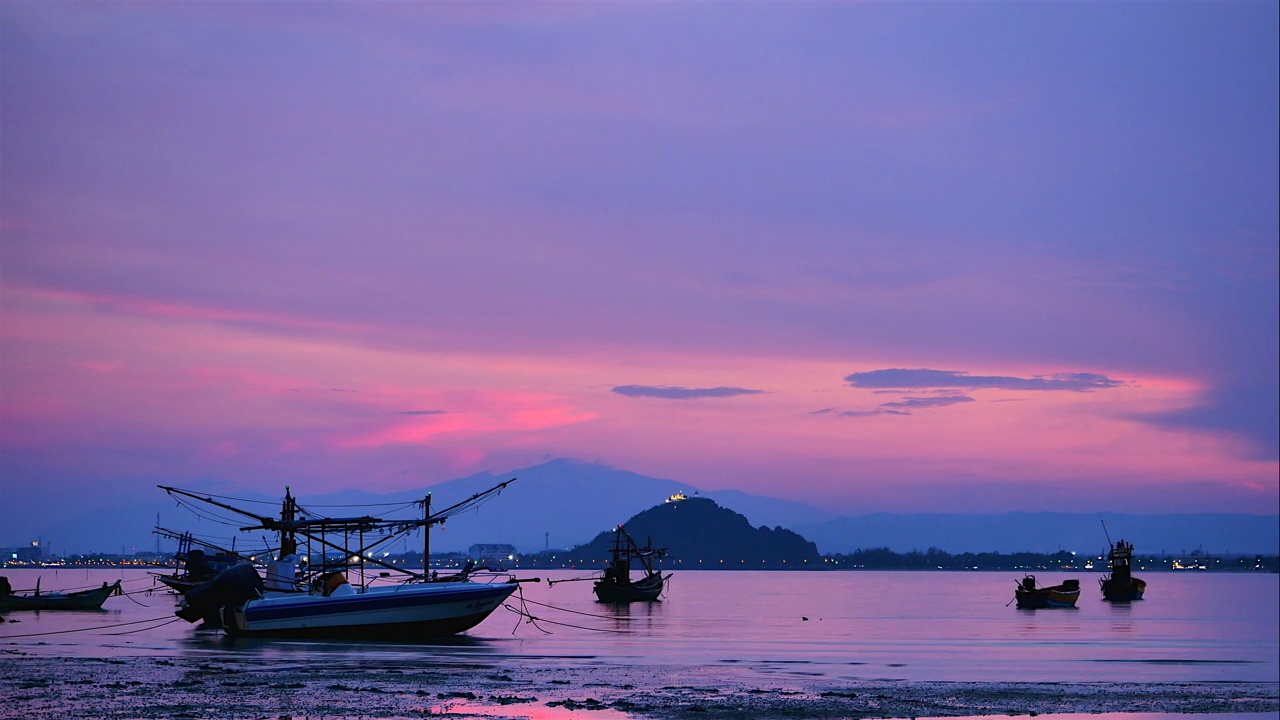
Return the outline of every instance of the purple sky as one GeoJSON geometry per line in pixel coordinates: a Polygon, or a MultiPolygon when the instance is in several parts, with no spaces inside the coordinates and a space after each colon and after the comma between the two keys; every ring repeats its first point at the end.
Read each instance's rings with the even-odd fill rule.
{"type": "Polygon", "coordinates": [[[1276,513],[1280,472],[1278,15],[1276,2],[1082,3],[85,3],[1,2],[0,275],[0,545],[23,542],[61,514],[210,479],[270,493],[287,482],[311,494],[352,486],[391,491],[571,456],[710,489],[735,488],[849,512],[1030,510],[1276,513]]]}

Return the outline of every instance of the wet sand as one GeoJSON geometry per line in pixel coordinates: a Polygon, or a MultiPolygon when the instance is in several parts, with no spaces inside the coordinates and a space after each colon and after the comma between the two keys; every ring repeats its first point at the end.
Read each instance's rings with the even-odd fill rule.
{"type": "Polygon", "coordinates": [[[780,672],[776,678],[738,677],[719,668],[652,666],[499,667],[491,664],[388,662],[365,657],[336,663],[292,659],[274,667],[257,660],[158,657],[100,658],[39,657],[14,648],[0,648],[0,717],[36,720],[69,718],[409,718],[422,716],[568,718],[725,718],[763,720],[770,718],[907,718],[941,716],[1122,712],[1211,713],[1280,712],[1280,683],[1010,683],[858,681],[835,684],[830,680],[780,672]]]}

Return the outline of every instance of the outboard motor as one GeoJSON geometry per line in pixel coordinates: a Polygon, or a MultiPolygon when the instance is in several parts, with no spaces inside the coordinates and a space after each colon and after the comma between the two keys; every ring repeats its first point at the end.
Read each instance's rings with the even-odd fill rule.
{"type": "Polygon", "coordinates": [[[219,609],[224,606],[237,606],[249,600],[261,597],[264,585],[262,579],[252,564],[244,563],[227,569],[208,581],[190,590],[186,593],[175,615],[191,623],[203,620],[201,628],[214,629],[222,627],[219,609]]]}

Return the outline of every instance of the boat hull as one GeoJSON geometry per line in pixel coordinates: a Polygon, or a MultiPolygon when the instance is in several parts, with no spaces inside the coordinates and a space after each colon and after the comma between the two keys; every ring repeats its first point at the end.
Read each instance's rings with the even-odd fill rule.
{"type": "Polygon", "coordinates": [[[1034,576],[1028,576],[1016,587],[1015,594],[1016,607],[1029,609],[1050,608],[1074,608],[1079,597],[1080,589],[1078,580],[1067,580],[1059,585],[1043,587],[1036,584],[1034,576]]]}
{"type": "Polygon", "coordinates": [[[660,574],[656,573],[635,582],[620,583],[610,578],[603,579],[596,582],[593,589],[599,601],[609,603],[620,603],[654,601],[658,601],[664,586],[664,579],[660,574]]]}
{"type": "Polygon", "coordinates": [[[226,613],[224,623],[229,634],[242,636],[414,640],[444,637],[466,631],[482,621],[516,590],[516,583],[490,583],[456,582],[452,583],[423,583],[371,588],[363,592],[328,597],[303,594],[273,595],[246,603],[226,613]]]}
{"type": "Polygon", "coordinates": [[[1102,580],[1101,589],[1104,600],[1112,602],[1128,602],[1142,600],[1147,582],[1137,578],[1131,578],[1128,582],[1113,580],[1102,580]]]}
{"type": "Polygon", "coordinates": [[[1041,590],[1035,592],[1025,593],[1019,592],[1016,596],[1016,607],[1029,609],[1052,608],[1075,608],[1080,592],[1057,592],[1046,590],[1041,590]]]}
{"type": "Polygon", "coordinates": [[[118,579],[113,585],[91,590],[72,593],[45,593],[37,595],[11,594],[0,596],[0,612],[32,610],[99,610],[111,594],[120,592],[121,583],[118,579]]]}
{"type": "Polygon", "coordinates": [[[205,581],[194,580],[168,575],[154,574],[155,579],[180,595],[186,593],[190,590],[200,585],[205,581]]]}

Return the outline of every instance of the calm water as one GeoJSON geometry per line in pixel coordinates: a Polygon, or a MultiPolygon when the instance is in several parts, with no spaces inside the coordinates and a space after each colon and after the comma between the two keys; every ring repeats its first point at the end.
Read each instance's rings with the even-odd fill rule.
{"type": "MultiPolygon", "coordinates": [[[[1078,573],[1084,591],[1076,609],[1020,610],[1010,605],[1017,573],[877,572],[677,572],[662,603],[613,607],[596,604],[588,581],[547,586],[545,579],[582,576],[572,571],[540,572],[543,581],[522,586],[527,610],[540,619],[535,624],[501,608],[458,643],[426,646],[254,640],[230,642],[218,633],[197,633],[186,622],[171,622],[175,599],[161,590],[147,596],[152,579],[144,570],[8,570],[3,571],[17,590],[33,588],[39,576],[42,589],[79,589],[122,578],[129,596],[109,598],[101,612],[11,613],[0,627],[0,647],[43,656],[99,657],[251,653],[276,661],[289,656],[360,653],[367,656],[461,659],[546,665],[661,664],[720,667],[726,673],[800,675],[838,679],[894,679],[932,681],[1280,681],[1280,574],[1147,573],[1148,599],[1128,605],[1102,602],[1094,574],[1078,573]]],[[[1044,572],[1039,579],[1046,584],[1068,576],[1044,572]]]]}

